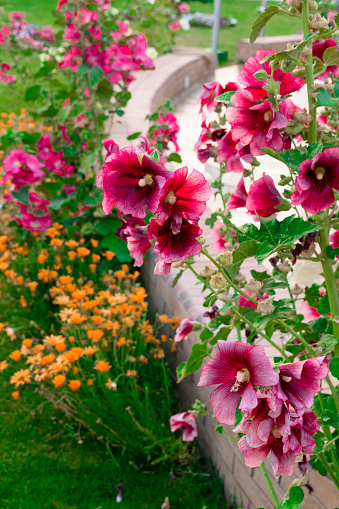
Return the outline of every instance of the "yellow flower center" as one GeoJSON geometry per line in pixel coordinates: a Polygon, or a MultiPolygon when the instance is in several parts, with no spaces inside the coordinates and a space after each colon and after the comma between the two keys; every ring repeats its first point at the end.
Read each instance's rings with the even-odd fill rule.
{"type": "Polygon", "coordinates": [[[241,384],[249,382],[250,378],[250,374],[248,370],[249,369],[244,368],[243,369],[238,371],[236,375],[236,381],[232,387],[230,392],[236,392],[240,389],[241,385],[241,384]]]}
{"type": "Polygon", "coordinates": [[[151,175],[149,174],[147,174],[143,177],[145,178],[140,179],[138,185],[141,187],[145,187],[147,185],[151,185],[153,184],[153,180],[151,175]]]}
{"type": "Polygon", "coordinates": [[[316,178],[319,180],[322,180],[324,178],[326,171],[324,167],[319,167],[315,169],[316,178]]]}
{"type": "Polygon", "coordinates": [[[273,118],[273,114],[272,110],[267,110],[264,114],[264,120],[267,122],[271,122],[273,118]]]}
{"type": "Polygon", "coordinates": [[[174,205],[176,203],[177,199],[173,191],[170,191],[167,196],[166,195],[165,202],[166,202],[170,205],[174,205]]]}

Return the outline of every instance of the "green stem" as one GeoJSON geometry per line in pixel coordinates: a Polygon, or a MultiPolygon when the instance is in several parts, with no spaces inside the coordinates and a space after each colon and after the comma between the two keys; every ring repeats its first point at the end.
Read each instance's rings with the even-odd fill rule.
{"type": "Polygon", "coordinates": [[[259,466],[271,497],[273,504],[276,509],[278,509],[280,504],[277,496],[274,490],[271,480],[269,476],[266,468],[264,462],[259,465],[259,466]]]}
{"type": "Polygon", "coordinates": [[[100,130],[99,129],[98,121],[95,109],[95,106],[93,102],[93,92],[94,94],[92,87],[91,87],[88,75],[86,75],[87,85],[88,88],[90,92],[90,99],[89,97],[90,103],[94,124],[97,146],[99,146],[98,155],[99,160],[100,164],[100,168],[103,164],[103,158],[101,142],[100,130]]]}
{"type": "Polygon", "coordinates": [[[334,473],[332,469],[328,463],[323,452],[320,452],[318,456],[322,462],[326,470],[330,476],[337,488],[339,489],[339,481],[334,473]]]}
{"type": "MultiPolygon", "coordinates": [[[[329,227],[327,223],[323,224],[323,229],[320,230],[320,242],[319,242],[322,253],[322,257],[321,261],[326,284],[327,295],[328,295],[331,313],[333,329],[333,334],[335,338],[339,339],[339,323],[335,320],[339,320],[339,299],[338,290],[336,282],[335,276],[332,269],[332,261],[327,257],[326,252],[327,248],[329,245],[329,227]]],[[[339,343],[334,350],[336,356],[339,356],[339,343]]]]}
{"type": "MultiPolygon", "coordinates": [[[[325,407],[321,392],[318,392],[318,397],[321,409],[321,414],[314,409],[315,412],[318,418],[321,419],[321,415],[325,415],[325,407]]],[[[331,441],[332,437],[331,430],[330,432],[330,427],[322,422],[322,424],[323,430],[327,440],[331,441]]],[[[331,453],[333,463],[337,466],[336,467],[337,471],[339,472],[339,461],[335,449],[331,448],[331,453]]]]}
{"type": "Polygon", "coordinates": [[[276,322],[281,326],[290,332],[294,337],[300,341],[307,350],[312,357],[315,357],[316,355],[313,350],[301,335],[294,331],[294,329],[287,324],[281,319],[277,319],[276,322]]]}
{"type": "Polygon", "coordinates": [[[210,291],[215,292],[215,291],[206,280],[199,275],[191,265],[188,265],[189,270],[195,275],[197,279],[203,283],[210,291]]]}
{"type": "MultiPolygon", "coordinates": [[[[313,92],[312,88],[314,84],[312,50],[309,55],[305,57],[305,66],[306,80],[308,93],[308,97],[309,113],[312,117],[312,121],[309,123],[308,134],[308,139],[309,143],[315,142],[317,141],[316,132],[317,123],[316,118],[316,112],[315,101],[311,94],[313,92]]],[[[302,19],[304,36],[305,40],[310,33],[309,20],[309,2],[305,0],[302,4],[302,19]]],[[[311,50],[312,44],[310,41],[309,47],[311,50]]]]}
{"type": "Polygon", "coordinates": [[[257,332],[260,336],[267,341],[281,353],[285,360],[289,360],[285,353],[279,346],[275,344],[273,340],[263,332],[259,330],[255,327],[253,323],[244,316],[234,307],[232,307],[232,311],[253,330],[257,332]]]}

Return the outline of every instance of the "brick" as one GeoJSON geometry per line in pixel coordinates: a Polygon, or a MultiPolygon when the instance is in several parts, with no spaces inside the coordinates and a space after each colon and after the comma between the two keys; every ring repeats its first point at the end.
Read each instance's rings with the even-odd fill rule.
{"type": "Polygon", "coordinates": [[[242,464],[236,456],[235,461],[234,474],[235,478],[241,489],[255,506],[256,507],[262,507],[266,509],[273,509],[273,505],[266,495],[258,490],[258,486],[255,482],[251,477],[249,473],[249,469],[242,464]]]}

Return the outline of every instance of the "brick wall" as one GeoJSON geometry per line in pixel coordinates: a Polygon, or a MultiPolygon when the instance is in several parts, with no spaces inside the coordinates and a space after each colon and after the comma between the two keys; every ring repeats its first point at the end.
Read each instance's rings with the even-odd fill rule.
{"type": "Polygon", "coordinates": [[[250,39],[243,39],[239,41],[237,51],[237,58],[238,62],[245,62],[250,56],[254,56],[256,51],[259,49],[269,49],[275,51],[281,51],[285,50],[288,43],[294,44],[299,42],[303,39],[301,34],[293,34],[295,35],[285,36],[263,37],[257,39],[254,43],[250,43],[250,39]]]}

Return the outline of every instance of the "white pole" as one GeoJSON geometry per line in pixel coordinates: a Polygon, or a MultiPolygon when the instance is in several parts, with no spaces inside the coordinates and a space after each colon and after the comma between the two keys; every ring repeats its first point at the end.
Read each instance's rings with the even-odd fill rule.
{"type": "Polygon", "coordinates": [[[221,7],[222,0],[214,0],[214,15],[212,31],[212,51],[217,54],[218,47],[219,29],[220,25],[221,7]]]}

